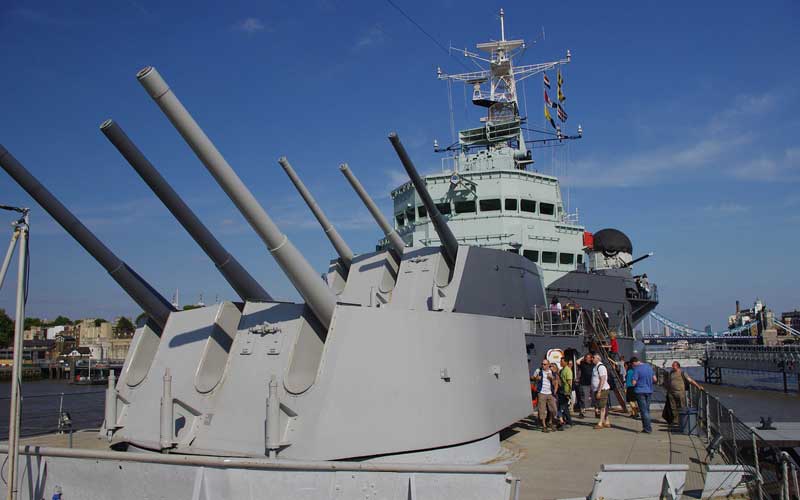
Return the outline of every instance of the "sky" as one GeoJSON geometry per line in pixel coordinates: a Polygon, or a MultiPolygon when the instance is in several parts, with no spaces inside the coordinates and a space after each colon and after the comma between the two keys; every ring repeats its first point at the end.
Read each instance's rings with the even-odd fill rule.
{"type": "MultiPolygon", "coordinates": [[[[738,298],[746,306],[759,297],[778,312],[800,307],[797,256],[800,236],[800,67],[794,63],[800,43],[797,2],[687,2],[623,1],[609,4],[392,0],[419,25],[415,26],[388,1],[310,0],[302,4],[274,2],[154,2],[144,1],[19,2],[7,0],[0,5],[0,105],[0,142],[115,252],[168,299],[179,289],[181,303],[236,298],[213,265],[103,136],[98,127],[106,118],[114,118],[235,257],[275,296],[296,301],[299,297],[249,226],[137,82],[135,75],[142,66],[155,66],[271,216],[320,273],[334,252],[276,161],[285,154],[350,245],[364,252],[373,248],[380,232],[336,168],[345,160],[387,214],[392,210],[388,191],[403,179],[402,169],[385,136],[395,129],[421,170],[431,172],[441,167],[432,142],[450,143],[450,101],[456,129],[476,126],[480,111],[469,106],[464,89],[437,81],[435,71],[464,72],[463,58],[446,52],[447,46],[464,47],[499,37],[499,8],[505,8],[507,37],[527,39],[530,47],[518,65],[556,60],[571,50],[572,62],[564,68],[568,132],[581,125],[585,137],[560,148],[533,150],[536,169],[560,174],[571,210],[577,209],[588,231],[615,226],[631,237],[636,255],[651,251],[656,255],[636,267],[660,287],[659,313],[695,327],[722,329],[738,298]]],[[[0,171],[0,204],[31,206],[31,274],[27,315],[50,318],[136,316],[140,311],[103,269],[4,173],[0,171]]],[[[531,124],[541,124],[541,81],[534,76],[522,89],[531,124]]],[[[14,271],[0,291],[0,308],[14,311],[14,271]]]]}

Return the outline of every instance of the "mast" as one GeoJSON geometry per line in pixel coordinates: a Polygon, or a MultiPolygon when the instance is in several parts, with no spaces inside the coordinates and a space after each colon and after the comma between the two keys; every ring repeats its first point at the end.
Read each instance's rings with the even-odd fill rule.
{"type": "MultiPolygon", "coordinates": [[[[504,10],[500,9],[500,39],[476,44],[477,52],[450,47],[471,59],[479,68],[488,65],[488,69],[464,73],[448,74],[438,68],[437,75],[439,80],[456,81],[473,86],[472,101],[474,105],[487,108],[487,115],[480,120],[485,123],[482,127],[460,131],[458,143],[439,151],[458,151],[462,154],[466,154],[473,148],[482,148],[491,149],[507,146],[514,148],[514,158],[517,168],[524,169],[526,165],[533,162],[524,137],[522,125],[528,120],[520,115],[519,97],[517,90],[518,83],[533,76],[569,63],[572,57],[568,49],[565,58],[543,63],[515,66],[514,58],[522,55],[528,46],[524,39],[506,39],[504,10]]],[[[564,136],[558,132],[557,137],[534,142],[542,142],[575,138],[580,136],[564,136]]]]}

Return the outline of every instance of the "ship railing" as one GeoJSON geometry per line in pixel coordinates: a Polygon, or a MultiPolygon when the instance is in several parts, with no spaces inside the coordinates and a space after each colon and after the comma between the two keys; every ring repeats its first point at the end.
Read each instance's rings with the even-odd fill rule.
{"type": "Polygon", "coordinates": [[[450,156],[446,156],[441,158],[441,168],[442,172],[447,174],[456,172],[460,171],[460,164],[459,155],[454,155],[450,156]]]}
{"type": "MultiPolygon", "coordinates": [[[[99,429],[103,422],[103,398],[98,396],[106,394],[104,390],[97,390],[25,395],[23,387],[20,437],[27,437],[55,433],[69,434],[88,429],[99,429]]],[[[0,420],[7,420],[11,397],[0,397],[0,420]]],[[[8,439],[8,428],[0,428],[0,441],[8,439]]]]}
{"type": "Polygon", "coordinates": [[[628,298],[641,301],[649,301],[658,302],[658,288],[657,284],[653,283],[648,283],[648,290],[645,290],[638,287],[636,289],[630,288],[626,289],[626,293],[628,298]]]}
{"type": "MultiPolygon", "coordinates": [[[[780,500],[800,497],[800,487],[797,482],[800,468],[790,455],[759,436],[757,429],[747,424],[737,417],[733,410],[727,407],[716,397],[705,390],[690,385],[687,391],[688,408],[681,411],[681,415],[672,417],[680,422],[682,430],[700,437],[706,445],[706,461],[710,462],[718,455],[728,464],[738,466],[736,473],[740,473],[749,498],[780,500]]],[[[666,388],[669,380],[669,371],[654,365],[659,384],[666,388]]]]}
{"type": "Polygon", "coordinates": [[[551,335],[574,336],[582,336],[585,332],[582,309],[578,308],[565,308],[560,311],[535,307],[534,306],[532,327],[534,335],[551,335]]]}
{"type": "Polygon", "coordinates": [[[580,214],[577,208],[574,213],[564,213],[561,215],[560,222],[565,224],[576,225],[580,225],[580,214]]]}

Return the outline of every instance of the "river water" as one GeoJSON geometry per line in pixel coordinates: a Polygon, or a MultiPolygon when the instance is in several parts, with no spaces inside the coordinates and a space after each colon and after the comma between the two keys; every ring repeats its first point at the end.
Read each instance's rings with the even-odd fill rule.
{"type": "MultiPolygon", "coordinates": [[[[39,381],[23,381],[22,386],[22,395],[21,436],[28,436],[55,432],[58,428],[59,408],[69,413],[74,429],[100,428],[104,417],[104,386],[85,386],[73,385],[63,380],[41,380],[39,381]]],[[[0,386],[0,440],[7,440],[11,386],[10,382],[2,382],[0,386]]]]}

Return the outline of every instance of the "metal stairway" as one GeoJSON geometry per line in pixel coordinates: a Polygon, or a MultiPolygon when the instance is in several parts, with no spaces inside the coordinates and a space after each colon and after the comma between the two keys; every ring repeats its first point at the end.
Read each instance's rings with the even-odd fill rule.
{"type": "Polygon", "coordinates": [[[586,344],[593,350],[600,354],[603,363],[606,367],[610,377],[613,377],[615,383],[613,391],[617,398],[621,406],[625,412],[629,411],[626,400],[624,391],[625,387],[625,381],[621,376],[617,367],[617,363],[610,357],[610,337],[608,329],[602,316],[598,311],[589,311],[583,310],[584,317],[586,344]]]}

